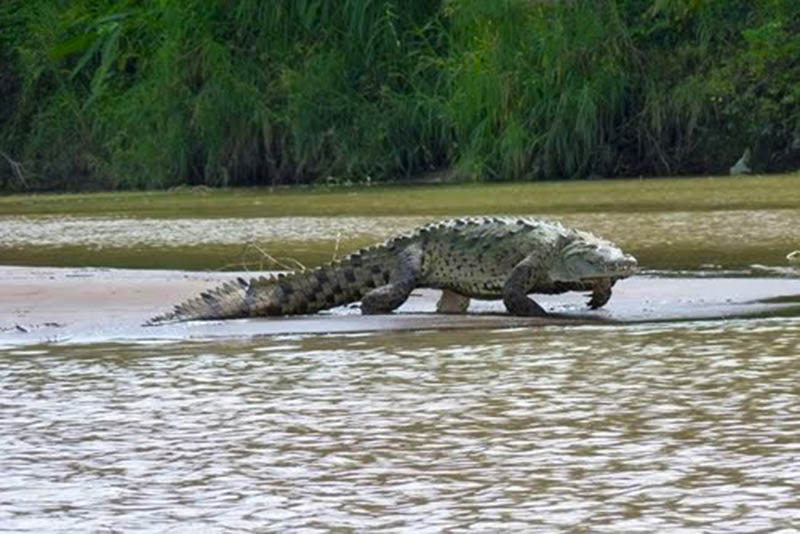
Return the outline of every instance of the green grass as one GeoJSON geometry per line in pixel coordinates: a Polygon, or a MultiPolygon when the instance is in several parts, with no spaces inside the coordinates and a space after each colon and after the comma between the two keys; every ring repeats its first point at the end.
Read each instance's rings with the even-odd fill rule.
{"type": "Polygon", "coordinates": [[[354,215],[372,216],[393,215],[419,215],[444,216],[459,215],[594,212],[681,211],[748,209],[792,209],[800,206],[800,176],[795,174],[739,178],[723,177],[607,180],[597,181],[532,183],[310,188],[187,190],[168,192],[139,192],[76,194],[15,195],[0,197],[0,216],[9,215],[39,216],[48,215],[150,217],[156,218],[221,217],[331,216],[354,215]]]}

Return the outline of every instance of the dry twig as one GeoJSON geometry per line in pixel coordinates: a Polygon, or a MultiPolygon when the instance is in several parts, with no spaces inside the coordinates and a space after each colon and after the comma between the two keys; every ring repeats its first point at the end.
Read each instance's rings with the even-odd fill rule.
{"type": "Polygon", "coordinates": [[[0,156],[6,159],[11,167],[13,173],[21,183],[23,187],[27,188],[28,186],[27,182],[24,175],[24,169],[23,165],[19,162],[12,159],[9,155],[2,151],[0,151],[0,156]]]}

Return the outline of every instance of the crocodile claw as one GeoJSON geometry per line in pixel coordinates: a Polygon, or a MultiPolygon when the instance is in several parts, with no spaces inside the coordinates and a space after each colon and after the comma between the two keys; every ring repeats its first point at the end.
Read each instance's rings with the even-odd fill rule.
{"type": "Polygon", "coordinates": [[[588,307],[592,309],[597,309],[605,305],[609,300],[612,294],[612,287],[615,281],[600,281],[595,284],[591,297],[587,302],[588,307]]]}
{"type": "Polygon", "coordinates": [[[610,296],[604,297],[597,293],[592,293],[590,298],[587,302],[587,306],[591,309],[597,309],[603,306],[608,300],[610,296]]]}

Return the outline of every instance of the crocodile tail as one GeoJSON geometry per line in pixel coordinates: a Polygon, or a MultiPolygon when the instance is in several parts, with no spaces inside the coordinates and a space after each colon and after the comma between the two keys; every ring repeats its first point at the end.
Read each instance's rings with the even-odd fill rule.
{"type": "Polygon", "coordinates": [[[309,314],[360,300],[371,289],[388,283],[396,269],[392,254],[387,254],[382,246],[359,251],[339,261],[329,263],[315,269],[274,276],[253,278],[249,281],[239,278],[234,282],[229,282],[175,306],[172,311],[149,320],[148,324],[160,324],[165,322],[208,319],[226,319],[253,316],[275,316],[309,314]]]}
{"type": "Polygon", "coordinates": [[[232,282],[228,282],[174,306],[172,310],[149,320],[145,325],[155,325],[169,322],[202,319],[233,318],[247,316],[246,297],[250,283],[242,278],[238,278],[232,282]]]}

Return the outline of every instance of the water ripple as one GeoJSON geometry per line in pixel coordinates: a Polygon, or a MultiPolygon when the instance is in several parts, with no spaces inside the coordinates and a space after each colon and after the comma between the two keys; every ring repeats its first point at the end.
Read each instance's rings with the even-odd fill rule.
{"type": "Polygon", "coordinates": [[[523,329],[499,331],[403,333],[368,336],[318,336],[219,344],[49,346],[31,351],[0,350],[0,531],[29,532],[122,531],[235,532],[357,530],[370,532],[467,530],[494,531],[577,529],[581,531],[743,531],[791,529],[800,518],[800,401],[799,319],[774,319],[644,326],[523,329]]]}

